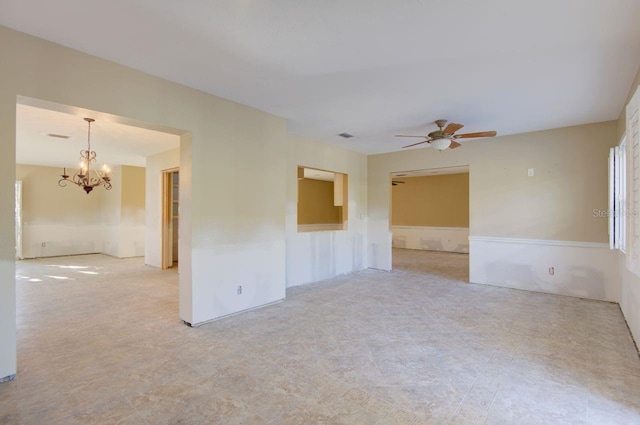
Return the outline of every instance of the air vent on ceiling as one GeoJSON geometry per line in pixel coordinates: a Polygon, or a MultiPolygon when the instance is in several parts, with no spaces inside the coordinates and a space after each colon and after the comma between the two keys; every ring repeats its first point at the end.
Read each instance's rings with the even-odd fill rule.
{"type": "Polygon", "coordinates": [[[70,136],[58,134],[50,133],[46,134],[50,137],[64,139],[69,139],[70,137],[70,136]]]}
{"type": "Polygon", "coordinates": [[[354,137],[354,136],[348,133],[343,133],[339,134],[339,136],[347,139],[350,138],[354,137]]]}
{"type": "Polygon", "coordinates": [[[399,173],[394,176],[398,177],[402,177],[407,176],[407,174],[403,174],[399,173]]]}

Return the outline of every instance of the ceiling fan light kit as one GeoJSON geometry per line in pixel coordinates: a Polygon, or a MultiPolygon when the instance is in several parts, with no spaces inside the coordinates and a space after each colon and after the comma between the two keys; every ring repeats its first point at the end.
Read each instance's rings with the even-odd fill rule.
{"type": "Polygon", "coordinates": [[[435,139],[430,142],[431,147],[439,151],[442,151],[450,147],[451,143],[452,142],[450,138],[438,138],[440,139],[435,139]]]}
{"type": "Polygon", "coordinates": [[[439,128],[439,130],[433,131],[425,136],[403,135],[396,135],[396,137],[408,137],[423,138],[426,140],[405,146],[403,148],[411,147],[427,143],[436,150],[441,151],[448,149],[454,149],[462,145],[455,140],[467,138],[493,137],[497,135],[497,131],[492,131],[461,134],[457,135],[454,133],[464,127],[462,124],[454,123],[447,124],[447,120],[440,119],[435,121],[436,124],[439,128]]]}

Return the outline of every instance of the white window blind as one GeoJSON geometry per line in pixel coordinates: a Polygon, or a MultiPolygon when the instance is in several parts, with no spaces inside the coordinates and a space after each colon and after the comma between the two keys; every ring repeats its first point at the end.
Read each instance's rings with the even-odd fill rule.
{"type": "Polygon", "coordinates": [[[609,233],[610,249],[615,249],[626,250],[626,223],[627,219],[626,206],[626,136],[621,142],[619,146],[610,149],[609,162],[609,207],[608,211],[609,225],[609,233]]]}
{"type": "Polygon", "coordinates": [[[627,204],[627,172],[626,141],[626,135],[617,149],[617,159],[616,168],[617,172],[616,179],[616,209],[619,219],[617,220],[616,233],[616,247],[626,253],[627,246],[626,243],[626,230],[628,217],[627,204]]]}

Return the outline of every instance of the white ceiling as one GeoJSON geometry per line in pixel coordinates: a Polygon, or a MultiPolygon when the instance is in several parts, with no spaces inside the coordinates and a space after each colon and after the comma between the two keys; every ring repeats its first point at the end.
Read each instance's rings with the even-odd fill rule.
{"type": "Polygon", "coordinates": [[[496,130],[502,135],[615,119],[620,112],[640,61],[640,2],[636,0],[539,0],[526,2],[509,0],[356,0],[340,1],[260,0],[208,1],[133,0],[127,2],[60,0],[0,0],[0,24],[25,32],[287,118],[289,131],[364,153],[379,153],[397,150],[407,142],[392,136],[398,133],[425,134],[436,127],[430,123],[439,117],[466,124],[465,131],[496,130]],[[356,136],[347,140],[336,136],[343,131],[356,136]]]}
{"type": "Polygon", "coordinates": [[[80,160],[80,150],[87,149],[87,122],[82,119],[86,116],[97,119],[91,126],[91,148],[97,152],[97,165],[101,166],[107,164],[113,167],[119,165],[146,166],[146,157],[179,147],[180,137],[176,135],[118,123],[100,114],[88,113],[77,115],[22,104],[18,104],[16,124],[16,163],[23,164],[77,168],[80,160]],[[47,134],[68,135],[68,139],[51,137],[47,134]]]}

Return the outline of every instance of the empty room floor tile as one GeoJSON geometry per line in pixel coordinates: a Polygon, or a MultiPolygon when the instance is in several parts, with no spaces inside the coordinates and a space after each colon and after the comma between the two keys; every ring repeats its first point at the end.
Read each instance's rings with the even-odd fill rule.
{"type": "Polygon", "coordinates": [[[17,264],[18,373],[16,381],[0,384],[0,424],[178,424],[404,424],[483,425],[498,424],[640,424],[640,361],[618,305],[468,283],[468,255],[394,249],[394,272],[369,270],[287,290],[287,301],[194,328],[186,327],[178,318],[178,275],[174,270],[162,271],[144,266],[141,258],[120,260],[101,255],[92,255],[22,261],[17,264]]]}

